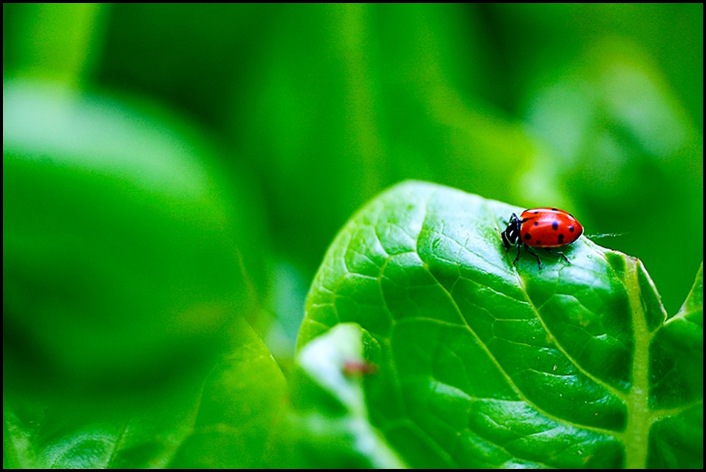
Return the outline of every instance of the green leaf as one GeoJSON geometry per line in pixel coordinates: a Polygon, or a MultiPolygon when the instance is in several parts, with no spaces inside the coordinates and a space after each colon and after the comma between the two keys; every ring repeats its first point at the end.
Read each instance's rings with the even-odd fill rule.
{"type": "Polygon", "coordinates": [[[211,351],[222,328],[235,317],[251,315],[252,305],[247,269],[263,265],[251,263],[260,253],[263,239],[257,236],[258,223],[236,181],[226,182],[216,164],[213,149],[194,128],[151,106],[91,93],[77,93],[41,82],[8,81],[3,88],[3,259],[4,325],[6,337],[23,357],[40,357],[43,373],[55,367],[60,376],[107,380],[174,371],[169,367],[211,351]]]}
{"type": "Polygon", "coordinates": [[[261,52],[250,60],[255,65],[244,70],[246,86],[234,86],[233,133],[241,137],[242,154],[265,176],[265,191],[270,199],[276,237],[284,252],[318,263],[323,248],[354,210],[391,182],[419,176],[506,199],[520,191],[515,183],[525,168],[542,152],[523,126],[471,93],[485,87],[498,91],[487,70],[488,49],[478,30],[468,25],[482,22],[474,6],[455,4],[315,4],[303,6],[287,5],[270,15],[273,34],[260,42],[261,52]],[[302,191],[301,182],[317,191],[302,191]],[[391,23],[398,25],[393,29],[379,27],[391,23]]]}
{"type": "Polygon", "coordinates": [[[679,312],[668,320],[655,335],[650,347],[651,405],[657,412],[650,438],[651,449],[648,466],[652,468],[701,468],[703,461],[703,263],[698,272],[693,288],[679,312]]]}
{"type": "Polygon", "coordinates": [[[366,402],[366,392],[375,382],[376,363],[380,349],[375,340],[357,325],[346,323],[337,326],[308,344],[299,352],[290,384],[292,388],[292,412],[288,418],[288,427],[282,436],[288,448],[288,454],[282,464],[286,467],[353,468],[367,467],[378,468],[401,468],[405,466],[385,438],[383,433],[370,423],[366,402]]]}
{"type": "MultiPolygon", "coordinates": [[[[521,209],[433,184],[409,182],[394,187],[371,202],[350,220],[331,245],[307,298],[306,315],[298,341],[301,352],[337,324],[354,322],[370,333],[380,348],[375,386],[365,391],[370,421],[403,460],[412,467],[644,467],[657,463],[699,468],[701,444],[696,420],[686,421],[702,411],[702,361],[696,353],[703,352],[700,322],[684,323],[676,329],[682,314],[668,320],[651,280],[639,260],[599,247],[585,237],[563,250],[570,263],[555,254],[541,254],[544,264],[540,271],[534,258],[525,256],[513,267],[514,251],[506,255],[499,237],[510,214],[521,209]],[[673,361],[662,371],[654,366],[669,354],[673,361]],[[666,340],[690,339],[687,347],[666,340]],[[671,391],[660,386],[670,376],[671,391]],[[672,458],[661,453],[671,446],[672,458]],[[691,451],[680,457],[676,450],[691,451]]],[[[695,319],[702,320],[702,311],[687,308],[695,319]]]]}
{"type": "Polygon", "coordinates": [[[103,26],[107,6],[99,4],[26,4],[12,7],[6,17],[13,26],[7,36],[6,49],[8,58],[3,76],[33,76],[64,83],[68,86],[75,86],[80,84],[86,76],[92,72],[93,66],[103,44],[103,26]],[[71,29],[65,26],[70,23],[71,29]]]}
{"type": "Polygon", "coordinates": [[[5,467],[40,468],[240,468],[263,467],[270,463],[272,452],[268,447],[282,405],[285,384],[283,375],[267,349],[251,328],[243,320],[236,322],[233,331],[233,349],[212,365],[210,369],[153,390],[148,387],[132,392],[78,392],[74,390],[26,393],[4,390],[4,441],[3,458],[5,467]]]}

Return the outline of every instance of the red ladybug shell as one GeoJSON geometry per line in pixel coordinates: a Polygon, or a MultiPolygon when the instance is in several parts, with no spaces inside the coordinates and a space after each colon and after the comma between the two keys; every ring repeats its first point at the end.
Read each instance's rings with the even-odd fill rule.
{"type": "Polygon", "coordinates": [[[526,210],[520,215],[521,226],[520,229],[520,238],[521,242],[531,247],[552,248],[565,246],[572,243],[578,239],[583,232],[583,227],[570,213],[556,208],[535,208],[526,210]]]}

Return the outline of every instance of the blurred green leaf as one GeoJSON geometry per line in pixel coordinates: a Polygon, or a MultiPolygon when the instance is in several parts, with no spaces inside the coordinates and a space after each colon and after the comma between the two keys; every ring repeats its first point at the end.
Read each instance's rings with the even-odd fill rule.
{"type": "Polygon", "coordinates": [[[215,347],[224,327],[238,316],[254,317],[253,276],[259,269],[263,240],[257,220],[241,192],[247,187],[225,181],[214,161],[213,150],[193,129],[154,109],[93,94],[80,95],[52,86],[19,81],[4,83],[3,130],[3,258],[4,338],[26,357],[36,356],[44,367],[58,367],[62,375],[108,379],[149,376],[179,358],[196,358],[215,347]]]}
{"type": "Polygon", "coordinates": [[[273,452],[267,448],[282,406],[285,383],[281,372],[266,348],[251,328],[243,320],[234,322],[231,352],[224,355],[207,370],[153,390],[148,388],[129,393],[106,392],[97,396],[74,390],[35,392],[31,395],[4,392],[4,440],[3,461],[5,467],[40,468],[242,468],[263,467],[270,463],[273,452]]]}
{"type": "Polygon", "coordinates": [[[651,56],[699,129],[703,126],[703,3],[666,3],[546,3],[542,4],[500,3],[489,3],[482,6],[487,24],[492,25],[498,59],[498,66],[504,74],[498,80],[501,93],[497,94],[497,99],[515,109],[528,91],[535,88],[538,82],[547,79],[557,68],[570,63],[582,54],[587,45],[608,40],[626,41],[638,44],[651,56]]]}
{"type": "MultiPolygon", "coordinates": [[[[135,91],[166,102],[212,128],[223,131],[225,118],[229,112],[234,84],[239,89],[244,86],[242,77],[251,67],[252,62],[259,56],[269,34],[278,34],[272,30],[272,20],[284,6],[275,4],[181,4],[117,3],[110,6],[110,18],[106,23],[105,44],[97,73],[97,82],[112,88],[135,91]]],[[[236,160],[238,156],[221,156],[225,161],[236,160]]],[[[226,139],[239,138],[223,133],[226,139]]]]}
{"type": "Polygon", "coordinates": [[[384,193],[355,215],[341,231],[328,252],[307,299],[307,313],[299,337],[300,354],[321,335],[341,323],[357,322],[380,346],[379,371],[365,401],[372,423],[397,453],[411,467],[645,467],[656,463],[701,468],[701,436],[684,434],[697,428],[692,415],[702,414],[702,362],[695,354],[703,350],[701,328],[702,312],[697,300],[687,303],[690,323],[678,322],[686,315],[677,315],[669,320],[653,285],[639,260],[602,248],[582,237],[565,251],[570,265],[555,255],[547,255],[541,272],[533,258],[525,257],[514,268],[511,255],[505,255],[499,236],[509,215],[520,209],[437,185],[409,181],[384,193]],[[667,339],[689,339],[686,347],[667,339]],[[667,370],[655,369],[653,362],[667,370]]]}
{"type": "Polygon", "coordinates": [[[351,213],[387,185],[408,178],[421,178],[451,185],[493,197],[507,199],[523,192],[515,185],[525,166],[543,151],[521,126],[473,93],[493,86],[482,67],[489,59],[480,39],[479,20],[467,5],[316,5],[289,5],[272,17],[272,32],[258,47],[263,48],[234,93],[232,127],[238,148],[264,178],[265,192],[280,246],[312,265],[317,264],[322,250],[351,213]]]}
{"type": "MultiPolygon", "coordinates": [[[[69,86],[75,86],[81,84],[87,76],[92,76],[96,56],[102,51],[103,27],[106,5],[95,3],[61,4],[43,3],[26,3],[9,7],[7,24],[10,31],[3,44],[4,79],[7,73],[11,76],[31,77],[54,80],[69,86]]],[[[3,5],[4,21],[6,11],[3,5]]]]}

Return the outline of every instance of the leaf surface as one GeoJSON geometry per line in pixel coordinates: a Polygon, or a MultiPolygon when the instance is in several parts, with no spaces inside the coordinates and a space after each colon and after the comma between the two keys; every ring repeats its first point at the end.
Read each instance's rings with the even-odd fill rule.
{"type": "Polygon", "coordinates": [[[236,322],[233,340],[235,348],[212,365],[210,370],[185,376],[172,384],[131,392],[95,392],[59,391],[25,394],[13,390],[4,392],[4,466],[14,468],[239,468],[265,467],[272,460],[270,444],[284,396],[285,383],[282,373],[264,344],[245,322],[240,319],[236,322]]]}
{"type": "MultiPolygon", "coordinates": [[[[499,237],[511,213],[521,209],[440,186],[408,181],[382,194],[351,219],[330,247],[309,294],[298,347],[305,350],[307,342],[341,323],[354,322],[370,333],[380,347],[379,371],[365,398],[372,422],[408,465],[415,467],[641,467],[668,460],[654,446],[663,427],[669,443],[675,440],[672,433],[697,428],[696,423],[680,424],[702,411],[702,363],[692,356],[703,349],[699,322],[681,323],[682,332],[677,332],[678,316],[669,321],[649,276],[638,259],[599,247],[584,237],[564,250],[570,264],[557,255],[540,253],[544,263],[540,271],[534,258],[525,255],[513,266],[514,251],[506,255],[499,237]],[[661,371],[654,367],[661,357],[672,362],[661,371]],[[667,339],[690,338],[688,349],[667,339]],[[670,389],[659,387],[671,375],[670,389]]],[[[698,454],[677,455],[674,451],[671,465],[694,467],[703,462],[698,454]]],[[[678,445],[693,452],[702,448],[697,435],[682,434],[678,445]]],[[[687,308],[695,320],[703,319],[698,309],[687,308]]]]}

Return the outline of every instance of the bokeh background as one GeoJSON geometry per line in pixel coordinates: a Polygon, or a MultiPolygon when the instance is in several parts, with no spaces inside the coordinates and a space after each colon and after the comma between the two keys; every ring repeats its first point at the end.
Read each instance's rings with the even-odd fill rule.
{"type": "Polygon", "coordinates": [[[522,207],[557,206],[570,211],[582,221],[588,234],[617,233],[597,243],[640,258],[653,278],[669,313],[676,312],[690,289],[703,255],[703,4],[362,5],[3,4],[3,212],[4,344],[35,352],[35,362],[82,373],[105,368],[105,359],[119,357],[112,365],[128,372],[148,358],[209,344],[234,312],[249,319],[284,363],[291,356],[308,286],[335,233],[358,208],[385,188],[406,179],[423,179],[522,207]]]}

